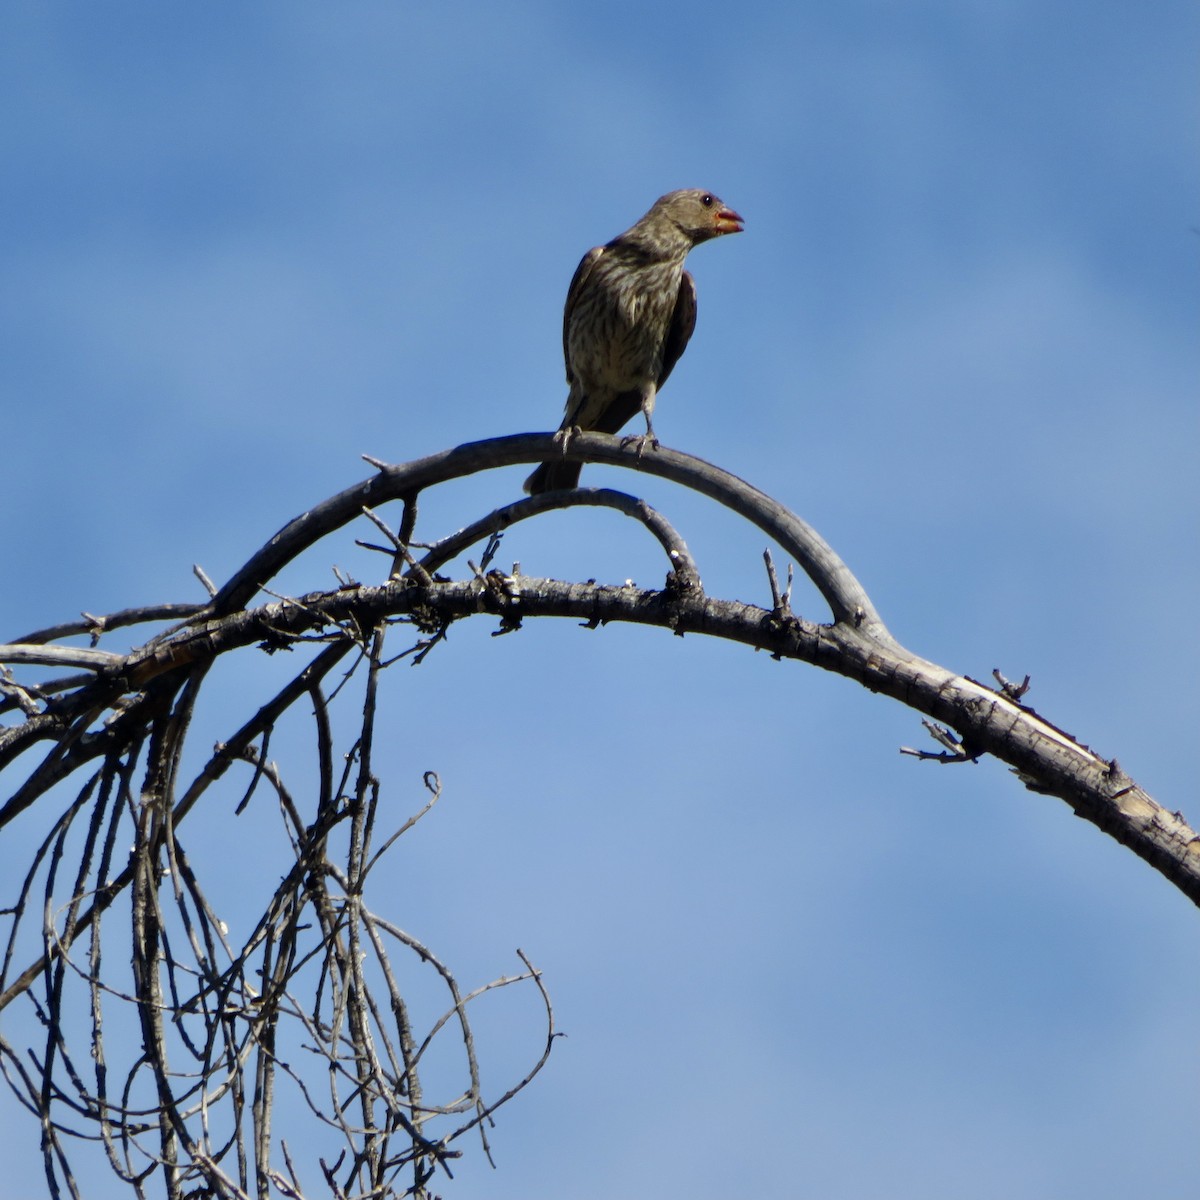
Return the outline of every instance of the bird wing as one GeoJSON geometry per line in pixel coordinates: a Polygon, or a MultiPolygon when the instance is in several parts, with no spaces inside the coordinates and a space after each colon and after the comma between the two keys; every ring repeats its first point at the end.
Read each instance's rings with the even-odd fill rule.
{"type": "Polygon", "coordinates": [[[576,303],[596,263],[605,251],[606,246],[598,246],[587,252],[580,262],[570,283],[564,308],[563,329],[563,340],[564,360],[566,367],[566,378],[569,385],[575,382],[570,364],[569,345],[569,330],[576,303]]]}
{"type": "Polygon", "coordinates": [[[661,389],[687,346],[695,327],[697,312],[697,295],[694,279],[686,269],[682,274],[678,295],[664,342],[661,368],[656,387],[661,389]]]}

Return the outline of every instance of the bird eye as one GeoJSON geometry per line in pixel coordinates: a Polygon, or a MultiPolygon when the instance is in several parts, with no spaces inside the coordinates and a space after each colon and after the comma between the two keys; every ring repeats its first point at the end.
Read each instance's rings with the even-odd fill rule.
{"type": "Polygon", "coordinates": [[[701,198],[702,205],[706,207],[711,207],[714,201],[714,197],[710,194],[704,194],[701,198]]]}

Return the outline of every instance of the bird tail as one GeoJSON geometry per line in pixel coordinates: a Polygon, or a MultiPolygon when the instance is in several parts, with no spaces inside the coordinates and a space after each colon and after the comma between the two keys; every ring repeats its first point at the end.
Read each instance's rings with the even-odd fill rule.
{"type": "Polygon", "coordinates": [[[582,467],[581,463],[560,459],[556,459],[542,464],[528,477],[524,484],[524,491],[531,496],[551,491],[578,487],[582,467]]]}

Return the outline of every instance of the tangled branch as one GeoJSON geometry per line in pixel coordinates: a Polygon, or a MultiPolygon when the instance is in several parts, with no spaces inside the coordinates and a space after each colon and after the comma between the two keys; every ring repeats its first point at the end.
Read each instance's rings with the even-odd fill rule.
{"type": "Polygon", "coordinates": [[[665,449],[639,457],[613,437],[585,432],[570,440],[568,456],[634,468],[690,487],[746,518],[811,579],[831,610],[827,624],[801,618],[791,608],[791,568],[781,589],[771,552],[766,557],[769,603],[760,606],[705,595],[698,566],[673,524],[638,498],[604,489],[551,493],[508,504],[417,550],[418,498],[428,488],[474,472],[544,459],[564,451],[549,435],[521,435],[467,445],[377,473],[291,521],[203,604],[154,606],[38,630],[0,648],[0,771],[31,764],[0,805],[0,829],[31,808],[45,809],[46,833],[8,904],[0,1008],[25,1000],[44,1031],[38,1048],[0,1042],[0,1066],[22,1103],[42,1121],[44,1162],[52,1194],[80,1194],[69,1151],[75,1138],[97,1142],[113,1170],[139,1194],[158,1176],[169,1196],[309,1196],[315,1179],[331,1196],[425,1195],[436,1172],[450,1173],[461,1136],[475,1129],[487,1153],[486,1123],[545,1063],[555,1036],[551,1006],[538,971],[521,955],[522,971],[466,992],[430,949],[367,902],[375,867],[441,795],[436,775],[424,776],[429,798],[418,814],[388,833],[379,828],[383,783],[372,768],[378,692],[389,665],[426,659],[454,621],[488,613],[508,633],[535,616],[568,616],[592,626],[618,620],[719,637],[839,673],[917,709],[941,750],[904,752],[948,764],[996,755],[1034,791],[1061,798],[1200,902],[1200,838],[1106,759],[1023,704],[1026,688],[997,676],[997,688],[930,663],[900,646],[850,570],[814,530],[766,495],[708,463],[665,449]],[[661,589],[556,581],[496,568],[498,537],[508,528],[559,507],[605,506],[639,523],[665,552],[668,574],[661,589]],[[201,798],[229,773],[243,776],[237,810],[268,793],[278,812],[274,887],[252,928],[233,939],[181,831],[201,798]],[[247,647],[305,652],[304,667],[187,774],[184,750],[206,675],[217,661],[247,647]],[[532,982],[545,1010],[545,1042],[524,1078],[488,1099],[468,1014],[490,991],[532,982]],[[269,591],[280,570],[322,539],[364,519],[387,565],[386,580],[288,597],[269,591]],[[305,703],[316,770],[293,779],[268,755],[273,735],[305,703]],[[446,992],[443,1010],[419,1034],[396,960],[400,952],[424,964],[446,992]],[[429,1046],[451,1026],[463,1041],[463,1082],[434,1099],[426,1068],[429,1046]],[[308,1166],[272,1123],[283,1090],[299,1098],[317,1134],[305,1137],[308,1166]],[[116,633],[172,622],[126,650],[98,647],[116,633]],[[354,733],[339,749],[340,711],[358,697],[354,733]],[[454,579],[440,572],[480,544],[484,552],[454,579]],[[399,627],[409,641],[389,658],[384,645],[399,627]],[[402,505],[394,530],[383,513],[389,502],[402,505]]]}

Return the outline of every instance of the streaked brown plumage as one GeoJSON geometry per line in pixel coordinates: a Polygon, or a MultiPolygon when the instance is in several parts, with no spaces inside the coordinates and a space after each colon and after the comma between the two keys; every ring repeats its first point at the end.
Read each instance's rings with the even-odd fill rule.
{"type": "MultiPolygon", "coordinates": [[[[565,440],[574,429],[617,433],[639,410],[645,415],[648,440],[655,444],[651,419],[657,395],[689,342],[696,320],[696,288],[691,274],[682,268],[687,254],[695,245],[720,235],[742,231],[743,219],[711,193],[687,188],[663,195],[635,225],[603,246],[593,248],[582,259],[571,282],[564,311],[563,340],[569,394],[560,432],[565,440]]],[[[530,494],[577,486],[582,464],[556,460],[542,464],[524,484],[530,494]]]]}

